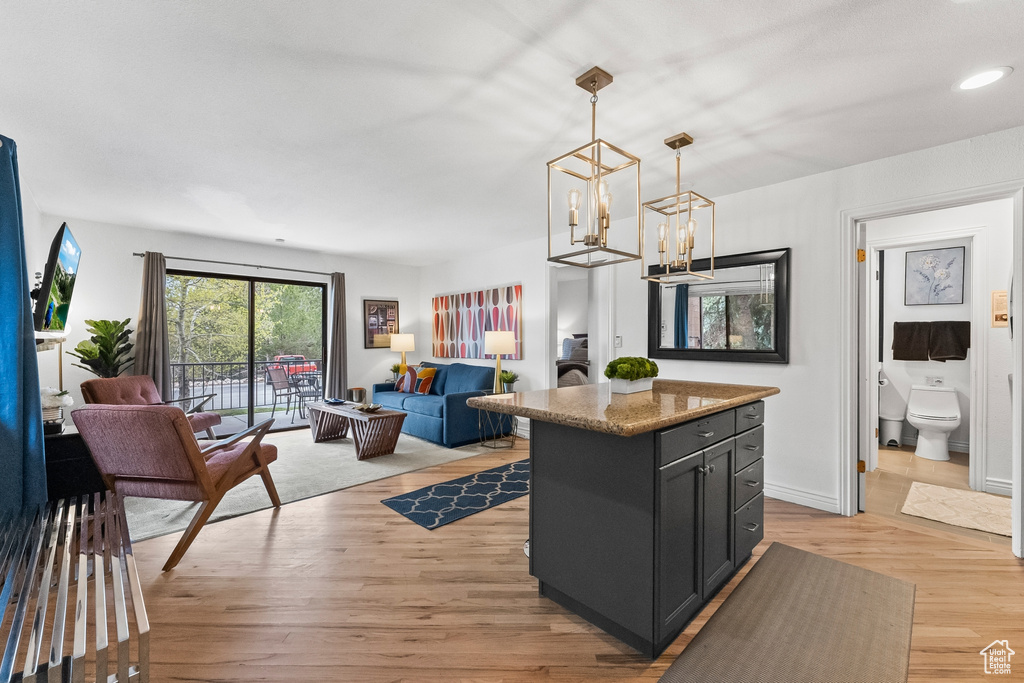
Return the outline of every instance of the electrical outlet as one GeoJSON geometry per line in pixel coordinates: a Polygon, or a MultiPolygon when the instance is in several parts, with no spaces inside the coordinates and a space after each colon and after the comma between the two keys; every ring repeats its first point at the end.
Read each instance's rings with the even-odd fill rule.
{"type": "Polygon", "coordinates": [[[614,338],[614,344],[615,348],[621,348],[623,344],[621,335],[616,335],[614,338]]]}
{"type": "Polygon", "coordinates": [[[944,386],[944,377],[931,376],[926,378],[926,384],[929,386],[944,386]]]}

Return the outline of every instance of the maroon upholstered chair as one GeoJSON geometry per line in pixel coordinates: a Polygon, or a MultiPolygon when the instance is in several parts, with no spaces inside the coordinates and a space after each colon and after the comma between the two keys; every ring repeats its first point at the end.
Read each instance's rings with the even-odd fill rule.
{"type": "Polygon", "coordinates": [[[120,405],[93,404],[73,411],[73,419],[108,487],[121,496],[134,496],[202,502],[199,509],[163,567],[165,572],[176,566],[227,491],[253,475],[260,474],[274,507],[282,505],[267,465],[277,459],[276,446],[260,442],[274,421],[269,419],[232,437],[215,442],[201,449],[184,412],[176,406],[120,405]]]}
{"type": "Polygon", "coordinates": [[[194,433],[206,432],[208,438],[215,439],[214,426],[221,424],[223,418],[216,412],[199,412],[202,407],[217,394],[192,396],[164,401],[156,387],[152,377],[146,375],[126,376],[88,380],[80,384],[84,400],[88,404],[125,405],[159,405],[192,401],[199,401],[185,412],[194,433]]]}

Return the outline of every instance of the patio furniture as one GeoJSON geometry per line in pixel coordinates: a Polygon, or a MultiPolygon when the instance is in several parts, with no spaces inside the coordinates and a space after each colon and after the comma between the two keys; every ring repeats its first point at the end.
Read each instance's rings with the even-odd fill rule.
{"type": "MultiPolygon", "coordinates": [[[[271,418],[275,417],[274,416],[279,398],[284,398],[286,401],[286,414],[292,411],[292,400],[294,397],[299,404],[299,390],[292,381],[291,377],[285,368],[279,366],[277,367],[267,367],[267,374],[269,378],[269,383],[274,391],[271,418]]],[[[292,423],[294,423],[294,412],[292,415],[292,423]]]]}
{"type": "Polygon", "coordinates": [[[44,681],[149,682],[150,629],[140,582],[120,498],[109,491],[54,501],[22,510],[19,515],[0,519],[0,558],[5,564],[0,581],[0,641],[6,644],[0,654],[0,681],[44,681]],[[116,640],[111,642],[108,634],[116,634],[116,640]]]}
{"type": "Polygon", "coordinates": [[[217,394],[181,397],[177,399],[163,400],[152,378],[147,375],[137,375],[87,380],[80,385],[84,400],[88,404],[123,405],[163,405],[193,401],[199,401],[185,412],[194,433],[205,432],[208,438],[213,439],[217,438],[213,428],[222,422],[221,416],[215,412],[200,412],[201,408],[217,394]]]}
{"type": "Polygon", "coordinates": [[[318,372],[305,372],[291,375],[292,383],[298,395],[298,410],[301,418],[305,418],[305,409],[308,404],[321,401],[324,398],[321,386],[321,374],[318,372]]]}
{"type": "Polygon", "coordinates": [[[233,436],[200,448],[183,411],[175,406],[88,405],[72,412],[76,425],[89,448],[108,487],[121,495],[202,502],[199,509],[163,567],[165,572],[176,566],[225,494],[250,476],[260,474],[274,507],[282,505],[267,465],[277,459],[277,446],[259,443],[274,421],[267,420],[233,436]]]}

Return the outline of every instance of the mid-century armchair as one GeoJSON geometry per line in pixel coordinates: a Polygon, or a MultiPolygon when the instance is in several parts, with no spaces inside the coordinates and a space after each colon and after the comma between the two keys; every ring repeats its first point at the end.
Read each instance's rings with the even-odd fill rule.
{"type": "Polygon", "coordinates": [[[252,475],[260,474],[274,507],[282,505],[267,465],[277,459],[277,446],[260,443],[274,421],[268,420],[231,437],[200,447],[184,412],[176,406],[118,405],[93,404],[73,411],[73,419],[108,487],[120,496],[134,496],[202,502],[202,504],[163,567],[165,572],[176,566],[226,493],[252,475]]]}
{"type": "Polygon", "coordinates": [[[205,432],[209,439],[216,439],[213,427],[222,423],[222,417],[216,412],[201,412],[201,408],[217,394],[210,394],[163,400],[152,378],[147,375],[124,376],[95,379],[84,381],[80,386],[86,404],[127,405],[158,405],[178,403],[194,402],[186,412],[194,433],[205,432]]]}

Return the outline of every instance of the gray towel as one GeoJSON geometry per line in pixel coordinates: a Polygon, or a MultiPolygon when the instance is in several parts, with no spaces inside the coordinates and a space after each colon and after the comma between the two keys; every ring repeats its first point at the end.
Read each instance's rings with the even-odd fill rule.
{"type": "Polygon", "coordinates": [[[930,322],[894,322],[894,330],[892,347],[894,360],[913,361],[929,361],[930,322]]]}

